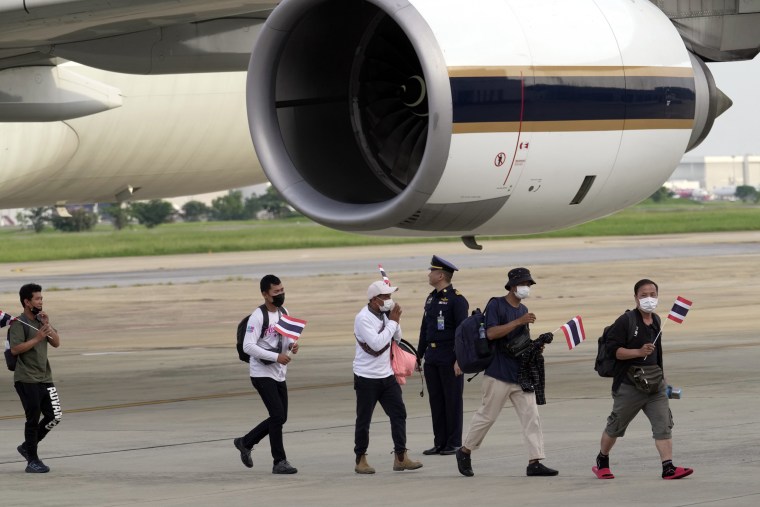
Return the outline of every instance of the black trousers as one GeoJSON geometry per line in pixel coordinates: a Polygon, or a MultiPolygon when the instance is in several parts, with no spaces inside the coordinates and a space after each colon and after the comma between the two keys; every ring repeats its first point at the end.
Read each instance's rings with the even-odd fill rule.
{"type": "Polygon", "coordinates": [[[274,464],[286,459],[283,441],[282,428],[287,420],[288,404],[288,397],[286,381],[279,382],[269,377],[251,377],[252,384],[257,391],[269,413],[269,417],[261,422],[242,438],[244,447],[251,449],[268,435],[274,464]]]}
{"type": "Polygon", "coordinates": [[[407,413],[403,402],[401,389],[394,375],[380,379],[365,378],[354,374],[354,386],[357,401],[355,435],[355,447],[354,451],[356,455],[366,454],[369,443],[369,432],[372,416],[375,407],[378,401],[390,420],[392,438],[394,445],[394,451],[399,452],[406,450],[406,421],[407,413]]]}
{"type": "Polygon", "coordinates": [[[18,394],[25,412],[26,419],[24,433],[25,438],[24,445],[32,459],[39,459],[37,453],[38,443],[62,420],[62,411],[57,390],[53,383],[29,383],[15,382],[14,386],[18,394]]]}
{"type": "Polygon", "coordinates": [[[445,365],[437,364],[431,364],[426,361],[424,367],[424,374],[428,392],[431,411],[434,437],[434,445],[441,448],[448,447],[459,448],[462,444],[463,420],[463,397],[464,375],[456,376],[454,372],[453,363],[445,365]]]}

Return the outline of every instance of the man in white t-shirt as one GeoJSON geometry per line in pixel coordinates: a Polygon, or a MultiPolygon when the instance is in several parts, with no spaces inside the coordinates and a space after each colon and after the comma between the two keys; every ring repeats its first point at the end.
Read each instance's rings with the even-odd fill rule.
{"type": "Polygon", "coordinates": [[[398,289],[378,280],[369,286],[367,294],[368,304],[356,315],[354,331],[356,340],[355,358],[353,363],[354,381],[357,401],[355,435],[356,474],[374,474],[376,470],[367,463],[366,454],[369,443],[369,429],[375,405],[379,402],[390,420],[392,437],[394,445],[394,471],[413,470],[423,466],[420,462],[410,460],[407,455],[406,442],[406,411],[402,396],[402,392],[391,367],[390,356],[391,340],[401,341],[401,331],[399,323],[402,308],[391,299],[391,294],[398,289]]]}
{"type": "Polygon", "coordinates": [[[297,469],[291,466],[287,460],[283,444],[282,429],[287,419],[288,399],[286,380],[287,365],[291,360],[289,352],[298,353],[298,344],[294,340],[284,337],[274,329],[282,314],[288,312],[283,307],[285,296],[284,288],[279,278],[273,275],[265,275],[259,283],[264,302],[262,306],[255,309],[249,318],[242,349],[250,356],[249,366],[251,381],[269,412],[269,417],[261,422],[244,436],[234,439],[234,445],[240,452],[241,461],[248,468],[253,467],[251,452],[252,448],[268,435],[270,442],[273,465],[272,474],[297,474],[297,469]],[[267,314],[265,319],[264,308],[267,314]]]}

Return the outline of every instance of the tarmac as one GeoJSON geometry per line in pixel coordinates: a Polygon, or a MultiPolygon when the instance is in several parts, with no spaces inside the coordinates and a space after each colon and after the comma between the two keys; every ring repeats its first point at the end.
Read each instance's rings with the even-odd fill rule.
{"type": "MultiPolygon", "coordinates": [[[[159,506],[256,505],[301,506],[448,505],[595,506],[756,506],[760,501],[760,374],[759,363],[760,232],[615,238],[485,241],[482,253],[455,243],[76,261],[0,264],[0,309],[13,314],[20,310],[16,288],[30,281],[42,284],[46,311],[61,335],[61,348],[51,349],[50,360],[64,411],[63,420],[40,445],[40,455],[52,471],[46,475],[28,474],[15,448],[23,440],[23,414],[8,371],[0,376],[0,506],[159,506]],[[427,284],[426,269],[433,253],[459,265],[453,284],[470,300],[471,310],[502,293],[507,270],[519,264],[530,268],[537,282],[526,304],[537,316],[534,334],[555,330],[577,314],[583,317],[587,340],[569,351],[561,331],[546,349],[547,404],[541,407],[547,466],[560,470],[556,478],[525,477],[527,456],[514,410],[508,404],[473,458],[474,478],[460,476],[453,456],[423,456],[421,451],[433,445],[427,393],[420,398],[421,378],[415,375],[404,388],[409,455],[425,464],[417,471],[393,472],[389,421],[377,406],[370,435],[369,462],[378,472],[372,476],[354,474],[353,437],[355,410],[351,366],[354,350],[353,319],[364,303],[367,284],[379,278],[378,262],[401,291],[393,298],[405,309],[400,322],[406,338],[416,344],[427,284]],[[600,481],[590,472],[611,405],[610,380],[598,377],[593,369],[597,336],[624,310],[633,306],[632,284],[646,276],[661,285],[658,312],[665,322],[663,338],[665,371],[668,382],[683,389],[683,399],[672,400],[675,464],[695,468],[694,475],[679,481],[663,481],[648,421],[641,413],[615,447],[610,460],[615,480],[600,481]],[[250,384],[246,365],[238,361],[234,343],[236,323],[261,302],[257,279],[270,271],[283,278],[290,314],[309,321],[288,372],[289,414],[284,437],[289,461],[300,470],[295,476],[273,476],[268,441],[263,441],[253,450],[254,469],[244,468],[232,443],[267,415],[250,384]],[[677,295],[694,301],[683,325],[665,318],[677,295]],[[172,281],[174,269],[193,275],[172,281]]],[[[480,401],[481,374],[465,384],[465,432],[480,401]]]]}

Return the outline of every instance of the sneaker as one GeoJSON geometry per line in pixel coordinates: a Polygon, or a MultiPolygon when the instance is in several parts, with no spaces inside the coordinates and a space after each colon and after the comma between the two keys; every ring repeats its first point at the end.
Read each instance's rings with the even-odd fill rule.
{"type": "Polygon", "coordinates": [[[25,444],[23,443],[17,447],[17,450],[20,455],[27,461],[27,463],[31,461],[32,460],[31,456],[26,449],[25,444]]]}
{"type": "Polygon", "coordinates": [[[240,458],[242,462],[246,467],[251,468],[253,467],[253,463],[251,455],[251,451],[243,446],[242,438],[237,438],[232,441],[234,445],[240,452],[240,458]]]}
{"type": "Polygon", "coordinates": [[[461,474],[465,476],[470,477],[474,476],[471,464],[471,458],[470,454],[465,453],[459,448],[455,452],[458,469],[461,474]]]}
{"type": "Polygon", "coordinates": [[[50,471],[50,468],[44,464],[41,460],[37,459],[28,462],[25,472],[30,473],[46,473],[50,471]]]}
{"type": "Polygon", "coordinates": [[[662,472],[662,478],[666,480],[671,480],[680,479],[688,476],[693,473],[693,469],[689,468],[679,467],[672,467],[662,472]]]}
{"type": "Polygon", "coordinates": [[[272,473],[275,474],[293,474],[297,473],[297,469],[291,466],[287,460],[282,460],[273,466],[272,473]]]}
{"type": "Polygon", "coordinates": [[[539,462],[528,464],[526,474],[528,476],[557,476],[559,471],[552,469],[545,466],[539,462]]]}

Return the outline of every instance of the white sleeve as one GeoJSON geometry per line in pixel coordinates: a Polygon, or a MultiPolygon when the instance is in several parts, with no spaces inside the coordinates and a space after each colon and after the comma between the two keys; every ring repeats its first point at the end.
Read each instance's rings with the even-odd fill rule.
{"type": "Polygon", "coordinates": [[[376,317],[368,313],[362,312],[357,315],[355,322],[355,333],[359,340],[365,343],[373,350],[378,351],[390,343],[391,338],[396,334],[399,329],[399,325],[394,321],[386,321],[384,327],[379,333],[376,329],[377,325],[376,317]]]}
{"type": "Polygon", "coordinates": [[[272,361],[277,361],[278,353],[269,351],[257,345],[260,338],[263,324],[263,315],[261,309],[257,307],[249,318],[243,345],[243,350],[252,357],[258,359],[262,359],[272,361]]]}

